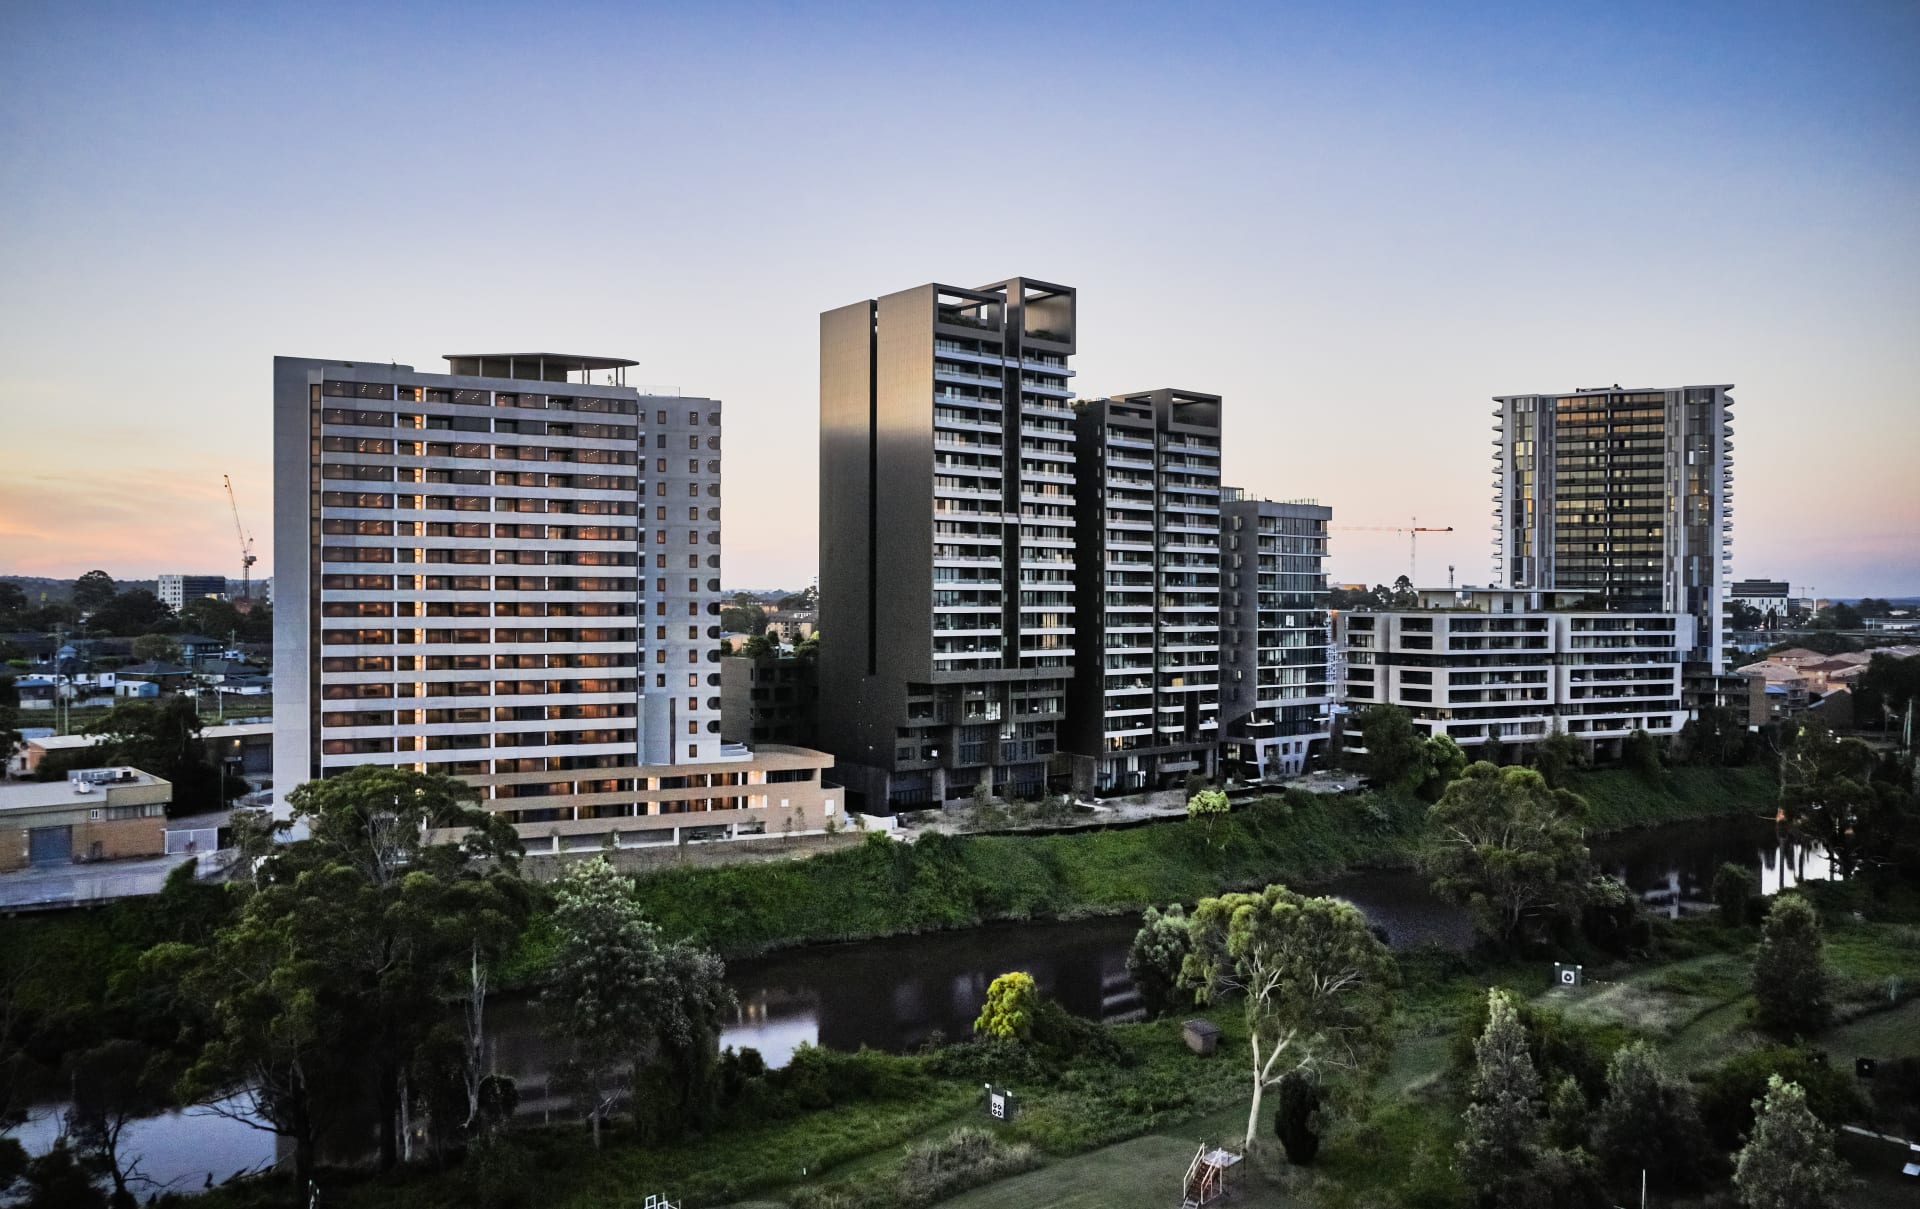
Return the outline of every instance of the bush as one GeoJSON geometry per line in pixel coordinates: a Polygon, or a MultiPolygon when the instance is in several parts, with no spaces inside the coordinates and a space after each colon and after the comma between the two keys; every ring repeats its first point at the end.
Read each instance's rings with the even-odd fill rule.
{"type": "Polygon", "coordinates": [[[1752,986],[1756,1001],[1756,1022],[1762,1030],[1783,1038],[1811,1035],[1823,1029],[1831,1018],[1830,990],[1818,913],[1806,899],[1796,894],[1777,895],[1766,918],[1752,970],[1752,986]]]}
{"type": "Polygon", "coordinates": [[[957,1129],[944,1140],[917,1144],[910,1149],[899,1175],[900,1201],[910,1205],[930,1204],[953,1194],[1035,1166],[1038,1160],[1032,1147],[1019,1143],[1007,1144],[985,1129],[968,1126],[957,1129]]]}
{"type": "Polygon", "coordinates": [[[1715,873],[1711,888],[1711,897],[1718,911],[1721,922],[1729,926],[1742,926],[1749,922],[1755,879],[1751,870],[1737,863],[1729,862],[1722,865],[1715,873]]]}
{"type": "Polygon", "coordinates": [[[802,1187],[789,1196],[791,1209],[917,1209],[1002,1177],[1033,1168],[1039,1162],[1033,1147],[1022,1143],[1006,1143],[985,1129],[965,1125],[941,1140],[913,1144],[897,1172],[878,1178],[839,1184],[802,1187]]]}
{"type": "Polygon", "coordinates": [[[1126,961],[1130,977],[1141,994],[1147,1014],[1151,1017],[1192,1004],[1191,994],[1178,988],[1179,973],[1190,947],[1187,923],[1183,908],[1175,902],[1163,913],[1150,906],[1130,946],[1126,961]]]}
{"type": "Polygon", "coordinates": [[[1776,1074],[1804,1088],[1809,1109],[1823,1122],[1834,1127],[1860,1116],[1865,1107],[1850,1071],[1842,1072],[1829,1067],[1824,1054],[1804,1048],[1777,1046],[1737,1055],[1708,1074],[1697,1099],[1701,1117],[1713,1141],[1724,1151],[1738,1147],[1754,1125],[1754,1102],[1766,1094],[1769,1077],[1776,1074]]]}

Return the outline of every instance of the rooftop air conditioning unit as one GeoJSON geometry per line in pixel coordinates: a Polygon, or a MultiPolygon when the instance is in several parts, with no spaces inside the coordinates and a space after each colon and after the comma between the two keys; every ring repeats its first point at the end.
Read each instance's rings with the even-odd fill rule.
{"type": "Polygon", "coordinates": [[[72,781],[73,793],[84,795],[92,793],[94,786],[92,782],[83,780],[72,781]]]}

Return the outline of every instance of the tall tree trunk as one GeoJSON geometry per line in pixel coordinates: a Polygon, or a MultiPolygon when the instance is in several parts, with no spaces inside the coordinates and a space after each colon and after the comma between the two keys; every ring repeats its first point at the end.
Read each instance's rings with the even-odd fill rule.
{"type": "Polygon", "coordinates": [[[377,1067],[379,1117],[380,1123],[379,1146],[379,1166],[382,1171],[391,1171],[398,1163],[398,1073],[391,1058],[382,1058],[377,1067]]]}
{"type": "Polygon", "coordinates": [[[1264,1086],[1264,1079],[1257,1074],[1254,1080],[1252,1100],[1243,1151],[1250,1154],[1253,1148],[1258,1126],[1264,1086]]]}

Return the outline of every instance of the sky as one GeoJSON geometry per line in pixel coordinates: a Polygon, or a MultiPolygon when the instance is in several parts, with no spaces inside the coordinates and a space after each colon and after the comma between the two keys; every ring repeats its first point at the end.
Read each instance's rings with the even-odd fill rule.
{"type": "MultiPolygon", "coordinates": [[[[1418,580],[1491,578],[1491,396],[1597,384],[1735,383],[1735,576],[1785,579],[1820,595],[1920,595],[1920,3],[1891,3],[1046,5],[8,3],[0,23],[0,573],[71,576],[97,566],[123,577],[240,569],[224,474],[271,573],[270,359],[276,354],[403,362],[440,373],[445,352],[547,350],[635,358],[628,380],[725,400],[724,573],[727,586],[799,587],[816,573],[818,313],[928,281],[972,286],[1021,274],[1077,287],[1083,396],[1174,386],[1224,395],[1226,481],[1259,495],[1332,504],[1337,526],[1453,525],[1421,540],[1418,580]]],[[[1334,534],[1332,579],[1386,582],[1410,569],[1403,536],[1365,531],[1334,534]]]]}

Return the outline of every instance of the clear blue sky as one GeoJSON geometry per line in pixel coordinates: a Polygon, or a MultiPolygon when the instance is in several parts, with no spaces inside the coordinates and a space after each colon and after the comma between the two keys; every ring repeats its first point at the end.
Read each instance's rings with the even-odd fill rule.
{"type": "MultiPolygon", "coordinates": [[[[0,25],[0,570],[52,574],[236,569],[220,474],[231,473],[262,547],[270,536],[269,360],[276,353],[401,361],[438,371],[442,352],[540,348],[638,357],[638,379],[727,400],[726,581],[796,586],[814,573],[817,313],[926,280],[974,284],[1021,273],[1080,287],[1082,393],[1181,386],[1227,397],[1228,480],[1270,497],[1318,496],[1347,525],[1454,524],[1422,547],[1421,580],[1488,578],[1491,394],[1596,384],[1736,383],[1736,574],[1785,578],[1823,594],[1920,593],[1920,3],[1556,5],[464,5],[89,4],[12,2],[0,25]]],[[[1340,535],[1334,577],[1383,581],[1405,570],[1405,544],[1390,535],[1340,535]]]]}

